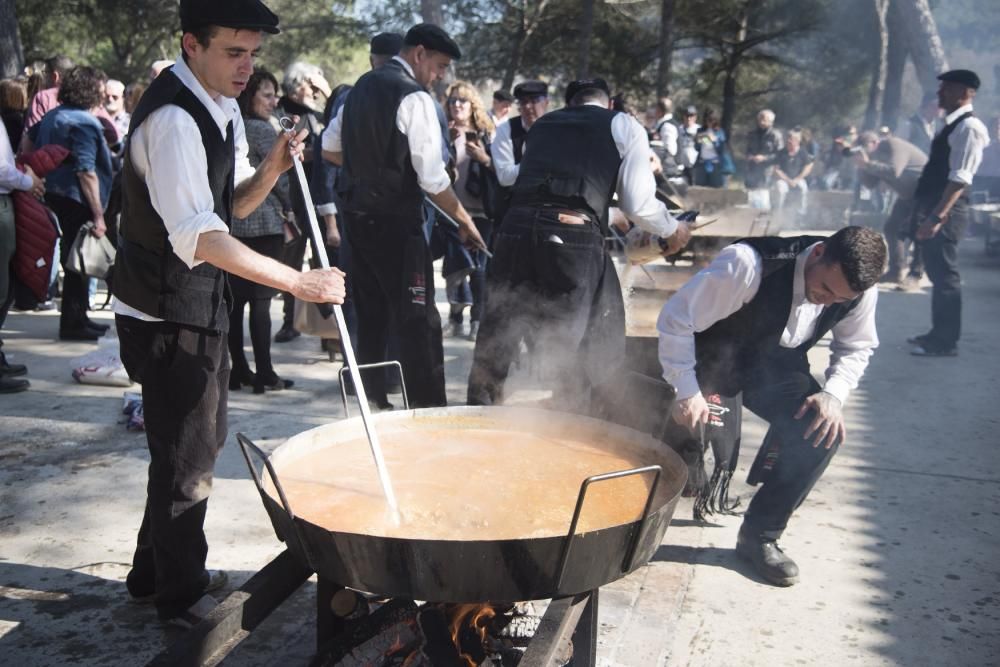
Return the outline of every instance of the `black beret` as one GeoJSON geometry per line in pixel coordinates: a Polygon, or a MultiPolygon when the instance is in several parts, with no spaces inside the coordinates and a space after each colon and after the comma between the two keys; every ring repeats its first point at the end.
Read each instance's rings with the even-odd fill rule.
{"type": "Polygon", "coordinates": [[[980,87],[980,80],[977,74],[969,70],[960,69],[953,70],[940,74],[937,79],[943,81],[954,82],[976,90],[980,87]]]}
{"type": "Polygon", "coordinates": [[[546,83],[536,80],[528,80],[520,83],[513,88],[513,96],[516,98],[542,96],[548,96],[548,87],[546,83]]]}
{"type": "Polygon", "coordinates": [[[426,49],[446,54],[455,60],[461,59],[461,50],[455,42],[443,29],[436,25],[428,23],[422,23],[411,28],[405,35],[404,44],[409,47],[422,46],[426,49]]]}
{"type": "Polygon", "coordinates": [[[598,90],[602,91],[610,97],[610,90],[606,80],[599,78],[577,80],[570,83],[567,87],[565,97],[567,106],[575,96],[579,93],[586,90],[598,90]]]}
{"type": "Polygon", "coordinates": [[[398,54],[402,47],[403,43],[403,36],[397,33],[380,33],[372,38],[370,44],[370,52],[372,55],[387,56],[394,56],[398,54]]]}
{"type": "Polygon", "coordinates": [[[496,90],[493,94],[493,99],[497,101],[508,102],[513,102],[515,97],[505,90],[496,90]]]}
{"type": "Polygon", "coordinates": [[[206,26],[219,26],[228,28],[252,30],[276,34],[280,32],[278,26],[278,17],[259,0],[213,0],[209,3],[202,0],[180,0],[180,16],[182,32],[188,32],[206,26]]]}

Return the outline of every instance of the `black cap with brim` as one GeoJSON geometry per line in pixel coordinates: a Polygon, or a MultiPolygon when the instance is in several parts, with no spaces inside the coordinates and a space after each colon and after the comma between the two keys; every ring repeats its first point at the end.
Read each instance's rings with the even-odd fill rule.
{"type": "Polygon", "coordinates": [[[508,102],[513,102],[515,97],[505,90],[496,90],[493,94],[493,98],[495,101],[508,102]]]}
{"type": "Polygon", "coordinates": [[[567,87],[565,97],[566,105],[570,104],[571,100],[581,92],[588,90],[600,90],[610,97],[610,90],[606,80],[599,78],[577,80],[570,83],[567,87]]]}
{"type": "Polygon", "coordinates": [[[372,38],[370,44],[370,54],[380,56],[394,56],[398,54],[402,47],[403,43],[403,36],[397,33],[380,33],[372,38]]]}
{"type": "Polygon", "coordinates": [[[422,23],[411,28],[406,34],[403,44],[408,47],[422,46],[426,49],[442,53],[456,60],[461,59],[461,51],[457,44],[443,29],[436,25],[428,23],[422,23]]]}
{"type": "Polygon", "coordinates": [[[189,32],[207,26],[215,26],[243,30],[250,30],[276,34],[280,32],[278,25],[278,17],[259,0],[180,0],[180,16],[182,32],[189,32]]]}
{"type": "Polygon", "coordinates": [[[977,91],[981,84],[980,80],[977,74],[971,70],[957,69],[940,74],[936,79],[944,81],[957,83],[977,91]]]}
{"type": "Polygon", "coordinates": [[[546,83],[536,80],[527,80],[516,85],[513,90],[513,94],[514,98],[521,98],[543,96],[548,96],[548,87],[546,83]]]}

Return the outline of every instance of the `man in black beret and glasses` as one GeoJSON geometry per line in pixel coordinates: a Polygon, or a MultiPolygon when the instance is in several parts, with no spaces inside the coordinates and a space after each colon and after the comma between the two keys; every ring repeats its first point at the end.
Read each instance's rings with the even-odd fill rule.
{"type": "MultiPolygon", "coordinates": [[[[344,104],[340,135],[330,138],[328,158],[343,165],[337,184],[347,236],[352,248],[352,292],[358,316],[358,360],[363,364],[384,361],[389,329],[398,334],[399,354],[411,407],[444,406],[446,402],[441,320],[434,301],[432,258],[424,232],[423,203],[426,196],[458,223],[460,240],[475,248],[485,246],[472,220],[454,193],[442,156],[442,135],[435,104],[427,90],[445,75],[452,61],[461,57],[461,50],[442,28],[427,23],[415,26],[406,33],[400,53],[384,65],[361,76],[344,104]]],[[[387,404],[384,373],[367,373],[364,378],[369,399],[380,405],[387,404]]]]}
{"type": "Polygon", "coordinates": [[[989,133],[984,124],[974,116],[972,102],[980,85],[979,77],[970,70],[952,70],[939,75],[938,102],[945,114],[943,128],[932,141],[929,158],[919,179],[915,195],[915,238],[920,244],[926,272],[933,285],[931,309],[932,327],[927,333],[909,338],[913,355],[924,357],[957,356],[961,328],[962,300],[957,248],[969,222],[967,191],[982,161],[983,151],[989,143],[989,133]]]}
{"type": "Polygon", "coordinates": [[[229,235],[231,217],[245,217],[261,204],[281,174],[299,157],[304,132],[294,137],[284,133],[255,171],[250,165],[244,127],[235,99],[246,86],[264,33],[278,33],[278,18],[258,0],[181,1],[182,57],[151,84],[133,114],[123,163],[122,210],[114,290],[116,320],[123,362],[131,378],[142,384],[145,425],[150,458],[146,506],[126,587],[133,599],[155,602],[160,620],[188,628],[206,616],[217,604],[209,592],[225,584],[225,573],[206,571],[207,544],[203,527],[215,462],[227,435],[229,292],[226,273],[291,292],[305,301],[341,303],[344,295],[343,274],[334,269],[302,273],[256,253],[229,235]]]}

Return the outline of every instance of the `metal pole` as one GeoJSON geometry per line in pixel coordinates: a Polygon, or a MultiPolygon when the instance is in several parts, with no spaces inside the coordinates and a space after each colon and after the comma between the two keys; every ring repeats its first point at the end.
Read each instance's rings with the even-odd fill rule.
{"type": "MultiPolygon", "coordinates": [[[[426,202],[430,204],[436,211],[440,213],[444,220],[457,229],[461,229],[459,223],[455,220],[429,197],[425,196],[424,198],[426,202]]],[[[477,248],[489,258],[492,259],[493,257],[492,253],[484,246],[477,248]]]]}
{"type": "MultiPolygon", "coordinates": [[[[344,352],[344,357],[354,384],[363,422],[384,494],[394,520],[399,521],[399,509],[383,456],[378,436],[373,424],[365,390],[342,310],[341,305],[333,305],[333,311],[344,352]]],[[[299,159],[293,157],[293,164],[305,202],[311,237],[322,268],[326,269],[330,268],[328,255],[322,239],[314,205],[302,165],[299,159]]],[[[294,132],[294,124],[289,117],[281,117],[280,124],[283,130],[290,133],[294,132]]]]}

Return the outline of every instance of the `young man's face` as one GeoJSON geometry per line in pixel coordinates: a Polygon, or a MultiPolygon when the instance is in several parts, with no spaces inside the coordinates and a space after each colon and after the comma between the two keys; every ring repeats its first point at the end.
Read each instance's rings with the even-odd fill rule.
{"type": "Polygon", "coordinates": [[[804,272],[805,292],[808,301],[814,304],[829,306],[836,303],[845,303],[858,297],[859,293],[853,291],[849,285],[839,262],[827,262],[823,260],[824,247],[821,243],[812,252],[808,258],[804,272]]]}
{"type": "Polygon", "coordinates": [[[206,48],[199,43],[190,32],[185,34],[183,44],[188,57],[188,65],[210,95],[214,96],[220,94],[226,97],[235,98],[244,90],[253,70],[254,61],[259,53],[262,40],[262,33],[258,31],[233,29],[219,27],[206,48]]]}
{"type": "Polygon", "coordinates": [[[421,46],[416,46],[413,51],[411,66],[414,72],[414,77],[423,87],[428,89],[438,81],[444,78],[452,61],[451,57],[441,52],[429,50],[421,46]]]}

